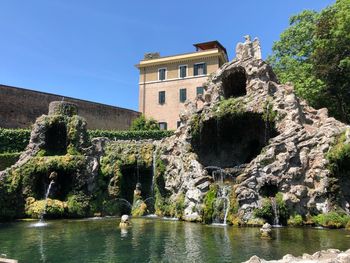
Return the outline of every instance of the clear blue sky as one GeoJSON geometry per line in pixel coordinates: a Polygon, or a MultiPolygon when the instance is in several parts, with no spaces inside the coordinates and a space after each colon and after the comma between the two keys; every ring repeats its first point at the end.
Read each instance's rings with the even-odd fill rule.
{"type": "Polygon", "coordinates": [[[243,41],[243,35],[249,34],[260,37],[264,58],[270,53],[273,42],[278,40],[280,34],[288,25],[288,17],[305,9],[319,10],[333,3],[335,0],[227,0],[215,1],[203,0],[199,1],[183,0],[172,1],[144,0],[121,1],[113,0],[0,0],[1,21],[0,26],[0,83],[4,84],[64,95],[137,110],[138,106],[138,70],[134,67],[146,52],[159,51],[162,56],[194,51],[193,43],[215,40],[219,40],[227,49],[231,60],[234,55],[234,48],[237,42],[243,41]]]}

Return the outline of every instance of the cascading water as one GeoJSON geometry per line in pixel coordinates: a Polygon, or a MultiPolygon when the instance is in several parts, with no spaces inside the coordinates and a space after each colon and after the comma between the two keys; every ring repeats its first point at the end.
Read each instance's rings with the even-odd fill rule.
{"type": "Polygon", "coordinates": [[[229,193],[230,195],[231,186],[227,184],[224,183],[225,175],[224,171],[219,167],[213,166],[209,166],[204,168],[207,170],[212,170],[212,175],[213,179],[217,184],[219,188],[217,192],[216,200],[214,210],[216,210],[216,215],[213,219],[214,224],[225,225],[227,225],[227,219],[230,206],[229,193]],[[224,211],[224,218],[222,222],[221,219],[219,215],[220,211],[224,211]],[[220,210],[222,203],[223,201],[223,208],[221,209],[220,210]]]}
{"type": "Polygon", "coordinates": [[[48,199],[52,185],[56,182],[53,180],[51,180],[47,189],[45,196],[45,201],[43,210],[41,214],[40,213],[40,218],[39,222],[32,225],[32,226],[37,227],[42,227],[47,225],[48,224],[44,222],[44,215],[46,214],[48,199]]]}
{"type": "Polygon", "coordinates": [[[152,163],[152,174],[151,191],[151,196],[154,197],[154,188],[156,172],[156,163],[158,148],[157,144],[156,147],[154,151],[153,150],[152,163]]]}
{"type": "Polygon", "coordinates": [[[219,216],[215,216],[217,217],[213,219],[214,224],[218,224],[227,225],[227,218],[230,206],[230,201],[228,197],[229,193],[229,190],[230,186],[226,185],[224,186],[220,185],[217,194],[216,201],[214,209],[219,210],[222,200],[223,202],[223,207],[222,211],[224,211],[224,218],[222,222],[219,216]]]}
{"type": "Polygon", "coordinates": [[[274,215],[273,226],[275,227],[279,227],[281,226],[279,222],[279,212],[276,200],[274,197],[271,197],[271,204],[274,215]]]}

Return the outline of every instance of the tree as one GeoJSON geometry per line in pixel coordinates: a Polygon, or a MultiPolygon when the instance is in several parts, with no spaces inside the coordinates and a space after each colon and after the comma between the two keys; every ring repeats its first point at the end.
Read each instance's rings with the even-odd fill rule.
{"type": "Polygon", "coordinates": [[[349,122],[350,104],[349,94],[348,90],[350,85],[349,75],[350,21],[350,0],[337,0],[335,4],[318,13],[314,11],[304,11],[297,15],[290,18],[290,26],[280,35],[280,40],[274,43],[273,48],[273,54],[268,57],[268,62],[271,64],[282,83],[290,82],[293,83],[297,94],[308,101],[308,103],[316,108],[327,107],[331,115],[336,117],[344,121],[349,122]]]}
{"type": "Polygon", "coordinates": [[[294,84],[296,94],[305,99],[314,107],[322,107],[323,106],[324,83],[313,74],[314,68],[310,57],[315,47],[314,37],[313,36],[315,31],[316,23],[320,15],[314,11],[306,10],[297,15],[291,17],[289,22],[290,26],[281,35],[279,41],[275,42],[272,49],[274,53],[266,59],[272,66],[279,79],[283,83],[290,82],[294,84]]]}
{"type": "Polygon", "coordinates": [[[350,121],[350,0],[338,0],[335,4],[322,11],[315,30],[315,48],[311,56],[312,61],[314,65],[314,73],[317,78],[321,79],[325,84],[326,89],[325,90],[332,103],[334,115],[343,121],[348,122],[350,121]]]}
{"type": "Polygon", "coordinates": [[[131,125],[130,130],[160,130],[159,125],[156,120],[152,119],[153,118],[148,119],[143,115],[142,115],[135,119],[134,119],[131,125]]]}

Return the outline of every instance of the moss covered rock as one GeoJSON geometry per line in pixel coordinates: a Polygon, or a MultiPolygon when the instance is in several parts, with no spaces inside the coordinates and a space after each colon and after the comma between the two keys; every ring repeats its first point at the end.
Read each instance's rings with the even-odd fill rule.
{"type": "Polygon", "coordinates": [[[41,200],[35,200],[34,198],[30,197],[31,198],[27,198],[26,203],[25,211],[26,215],[32,218],[36,218],[39,219],[44,212],[45,219],[46,218],[61,218],[65,215],[67,207],[67,203],[62,201],[53,199],[41,200]]]}

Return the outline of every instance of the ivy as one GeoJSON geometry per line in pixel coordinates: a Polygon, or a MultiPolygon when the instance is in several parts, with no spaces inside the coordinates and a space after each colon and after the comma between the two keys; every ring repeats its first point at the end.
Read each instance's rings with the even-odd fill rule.
{"type": "MultiPolygon", "coordinates": [[[[174,131],[164,130],[135,131],[104,130],[88,130],[88,132],[90,139],[98,137],[104,137],[108,138],[112,140],[144,140],[146,139],[159,140],[174,134],[174,131]]],[[[31,130],[27,129],[6,129],[0,128],[0,153],[15,153],[24,151],[29,142],[31,130]]],[[[68,132],[71,137],[76,139],[76,134],[74,134],[74,130],[69,129],[68,132]]],[[[75,118],[71,121],[73,121],[73,125],[81,120],[75,118]]],[[[72,149],[68,149],[69,151],[72,149]]],[[[74,152],[70,152],[71,154],[74,152]]]]}

